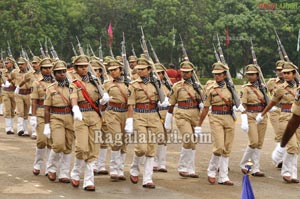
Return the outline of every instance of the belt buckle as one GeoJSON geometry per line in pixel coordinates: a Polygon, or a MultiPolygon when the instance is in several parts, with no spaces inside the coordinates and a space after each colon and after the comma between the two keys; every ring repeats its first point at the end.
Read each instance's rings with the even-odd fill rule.
{"type": "Polygon", "coordinates": [[[148,103],[146,104],[144,104],[144,106],[145,110],[149,110],[150,108],[150,104],[148,103]]]}
{"type": "Polygon", "coordinates": [[[68,111],[68,107],[64,107],[64,112],[67,113],[68,111]]]}
{"type": "Polygon", "coordinates": [[[227,106],[228,105],[224,105],[223,104],[222,109],[223,112],[227,112],[228,111],[227,106]]]}
{"type": "Polygon", "coordinates": [[[189,107],[193,107],[193,102],[191,100],[189,103],[188,101],[189,107]]]}

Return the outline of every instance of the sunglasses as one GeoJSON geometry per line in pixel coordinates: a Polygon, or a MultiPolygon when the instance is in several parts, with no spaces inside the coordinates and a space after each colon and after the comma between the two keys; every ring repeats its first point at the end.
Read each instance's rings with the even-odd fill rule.
{"type": "Polygon", "coordinates": [[[283,72],[283,74],[289,74],[293,72],[291,72],[283,72]]]}

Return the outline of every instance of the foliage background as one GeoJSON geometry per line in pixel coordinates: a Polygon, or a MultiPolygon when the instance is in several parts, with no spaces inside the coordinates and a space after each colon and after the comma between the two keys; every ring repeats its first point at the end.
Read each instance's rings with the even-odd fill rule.
{"type": "Polygon", "coordinates": [[[150,40],[156,50],[161,62],[167,65],[172,61],[177,67],[181,54],[179,34],[181,35],[185,44],[190,60],[197,66],[201,76],[210,77],[211,65],[216,61],[213,52],[212,42],[216,43],[215,34],[219,33],[225,57],[230,67],[233,76],[243,67],[252,62],[249,38],[253,39],[255,49],[259,64],[267,77],[273,76],[274,64],[279,59],[273,27],[277,29],[279,35],[291,60],[297,65],[299,64],[299,56],[296,50],[298,33],[300,26],[300,2],[295,6],[285,7],[284,1],[275,1],[239,0],[150,0],[42,0],[11,0],[7,1],[0,1],[0,47],[6,51],[8,40],[16,58],[19,54],[21,46],[26,49],[30,47],[35,54],[40,54],[38,41],[44,43],[45,37],[50,38],[58,53],[61,58],[68,61],[73,54],[70,42],[76,43],[75,35],[80,38],[83,47],[90,43],[96,53],[99,46],[99,38],[102,38],[104,55],[108,55],[107,36],[107,28],[110,21],[113,26],[114,35],[113,50],[115,55],[120,55],[121,49],[122,31],[126,35],[127,55],[131,55],[131,44],[133,44],[137,53],[141,54],[140,43],[140,26],[143,26],[146,38],[150,40]],[[228,49],[225,45],[225,30],[227,26],[231,40],[228,49]],[[262,5],[270,6],[276,5],[276,9],[263,10],[262,5]],[[177,43],[173,46],[173,34],[177,43]]]}

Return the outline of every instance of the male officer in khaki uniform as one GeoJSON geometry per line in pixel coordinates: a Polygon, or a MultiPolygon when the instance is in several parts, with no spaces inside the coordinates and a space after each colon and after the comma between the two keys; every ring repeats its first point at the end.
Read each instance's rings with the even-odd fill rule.
{"type": "MultiPolygon", "coordinates": [[[[156,187],[152,179],[153,171],[153,167],[155,152],[156,143],[149,139],[151,138],[155,139],[157,133],[163,132],[163,130],[157,110],[157,105],[159,98],[157,91],[155,87],[150,80],[151,67],[152,63],[144,58],[138,58],[138,63],[137,67],[140,78],[130,83],[129,87],[128,108],[128,117],[126,121],[125,131],[131,135],[135,129],[138,137],[143,137],[144,142],[140,142],[135,145],[135,152],[134,156],[133,161],[130,168],[130,178],[131,182],[135,184],[138,182],[139,168],[140,159],[145,156],[144,168],[143,181],[143,187],[152,189],[156,187]]],[[[169,104],[168,100],[167,102],[163,101],[164,105],[168,105],[169,104]]]]}
{"type": "Polygon", "coordinates": [[[259,76],[259,69],[255,64],[251,64],[245,67],[247,81],[249,82],[247,84],[243,85],[240,98],[243,105],[246,111],[242,113],[241,118],[242,118],[241,127],[244,132],[247,133],[249,141],[241,161],[240,164],[243,173],[246,174],[247,170],[246,164],[250,158],[253,162],[252,173],[253,176],[263,177],[264,173],[260,171],[260,159],[261,151],[264,140],[266,130],[267,126],[267,117],[260,123],[256,125],[256,117],[258,113],[262,112],[266,105],[265,99],[263,94],[259,88],[259,84],[258,80],[259,76]]]}
{"type": "MultiPolygon", "coordinates": [[[[270,121],[273,128],[274,129],[276,146],[272,154],[272,159],[274,163],[277,168],[281,168],[282,167],[282,163],[283,153],[282,154],[278,154],[278,151],[280,148],[281,135],[280,135],[278,130],[279,128],[280,123],[279,122],[280,112],[281,112],[279,104],[276,105],[277,109],[275,111],[267,113],[269,114],[270,121]]],[[[285,80],[284,79],[282,71],[282,65],[284,64],[284,60],[280,60],[276,62],[276,71],[277,77],[275,78],[270,78],[268,82],[267,83],[267,87],[271,94],[272,96],[274,93],[274,92],[279,86],[283,84],[285,80]]]]}
{"type": "Polygon", "coordinates": [[[47,163],[48,176],[49,180],[54,181],[56,178],[57,166],[60,159],[60,163],[59,182],[66,183],[70,183],[69,175],[72,152],[72,146],[74,138],[73,122],[73,118],[72,114],[71,107],[69,88],[70,83],[66,76],[67,66],[64,61],[59,60],[54,64],[53,69],[53,73],[55,77],[56,81],[49,86],[46,91],[46,95],[44,103],[45,107],[45,127],[43,130],[43,134],[49,138],[51,136],[52,143],[52,147],[47,163]]]}
{"type": "Polygon", "coordinates": [[[15,93],[16,103],[17,109],[16,109],[18,117],[17,131],[19,136],[29,136],[28,129],[28,118],[30,106],[30,102],[31,84],[33,80],[33,71],[28,71],[27,60],[24,59],[26,58],[20,57],[17,63],[19,67],[19,69],[15,69],[13,70],[11,75],[12,83],[16,86],[15,93]]]}
{"type": "Polygon", "coordinates": [[[110,178],[113,180],[126,180],[124,173],[124,166],[126,155],[125,132],[124,128],[127,115],[128,107],[127,103],[128,97],[128,90],[127,86],[124,82],[124,78],[122,76],[122,63],[112,60],[108,62],[108,70],[110,75],[112,79],[105,82],[104,85],[105,90],[107,91],[111,99],[106,108],[104,117],[107,124],[108,130],[106,134],[109,134],[112,139],[111,148],[110,174],[110,178]]]}
{"type": "Polygon", "coordinates": [[[170,96],[170,107],[167,114],[166,113],[165,127],[167,130],[171,130],[171,125],[173,110],[176,103],[178,103],[178,108],[174,116],[176,121],[177,126],[182,135],[184,141],[182,147],[179,161],[178,170],[180,176],[185,177],[197,178],[199,177],[195,172],[195,159],[196,149],[195,128],[198,123],[200,110],[199,105],[202,101],[201,97],[193,87],[193,84],[191,79],[193,74],[194,66],[191,62],[185,61],[180,64],[180,69],[182,73],[182,80],[175,83],[172,89],[170,96]]]}
{"type": "MultiPolygon", "coordinates": [[[[279,132],[282,140],[283,134],[288,122],[292,115],[291,110],[292,105],[296,96],[297,87],[295,79],[296,74],[296,70],[298,70],[297,66],[290,62],[285,62],[283,65],[283,69],[282,71],[284,76],[285,82],[279,87],[275,91],[271,101],[261,114],[260,112],[256,118],[257,123],[261,122],[266,114],[272,107],[278,103],[280,103],[281,111],[279,119],[280,126],[279,127],[279,132]]],[[[299,136],[300,130],[295,134],[294,134],[287,144],[286,149],[280,147],[279,151],[284,154],[283,156],[283,160],[281,172],[284,181],[288,183],[299,183],[299,180],[297,178],[297,161],[299,150],[299,136]]]]}
{"type": "Polygon", "coordinates": [[[5,61],[6,69],[4,72],[4,75],[3,75],[6,80],[4,84],[2,85],[3,89],[2,91],[4,108],[5,128],[6,133],[9,134],[14,134],[13,125],[13,121],[15,114],[16,103],[15,100],[15,95],[14,91],[16,87],[14,85],[12,82],[11,76],[11,72],[14,70],[15,66],[15,60],[8,57],[7,57],[5,61]]]}
{"type": "MultiPolygon", "coordinates": [[[[41,73],[41,77],[33,82],[32,87],[31,99],[32,105],[32,115],[30,119],[30,123],[33,129],[36,129],[37,134],[35,158],[33,166],[33,175],[39,175],[41,169],[45,158],[45,154],[46,150],[48,155],[51,147],[51,141],[43,134],[45,121],[44,106],[45,93],[47,88],[54,80],[51,74],[51,71],[53,66],[52,62],[50,58],[44,58],[40,63],[41,73]]],[[[46,168],[46,175],[48,172],[46,168]]]]}
{"type": "MultiPolygon", "coordinates": [[[[233,100],[232,95],[228,89],[224,80],[226,77],[226,70],[228,70],[228,67],[220,63],[213,64],[213,69],[212,73],[214,74],[215,82],[207,88],[206,97],[207,97],[204,104],[204,108],[201,114],[199,122],[199,126],[200,128],[207,114],[211,105],[211,112],[209,115],[209,120],[211,129],[211,133],[213,138],[213,153],[209,163],[208,170],[208,182],[215,185],[217,172],[219,168],[219,171],[218,183],[225,185],[233,185],[234,183],[229,179],[228,175],[228,171],[229,157],[231,153],[232,146],[234,137],[235,125],[232,115],[233,107],[233,100]]],[[[200,131],[201,134],[201,128],[200,131]]]]}
{"type": "Polygon", "coordinates": [[[95,139],[95,134],[101,130],[101,120],[99,113],[98,104],[104,105],[109,101],[109,97],[106,92],[101,98],[96,85],[101,83],[96,81],[94,76],[93,78],[88,72],[89,58],[84,55],[79,55],[74,61],[74,66],[75,72],[73,77],[75,78],[70,86],[70,97],[72,106],[72,110],[74,118],[75,144],[75,155],[76,155],[73,168],[71,174],[72,184],[75,188],[79,186],[81,170],[84,163],[86,164],[83,187],[87,191],[95,191],[93,166],[98,155],[99,145],[95,139]]]}

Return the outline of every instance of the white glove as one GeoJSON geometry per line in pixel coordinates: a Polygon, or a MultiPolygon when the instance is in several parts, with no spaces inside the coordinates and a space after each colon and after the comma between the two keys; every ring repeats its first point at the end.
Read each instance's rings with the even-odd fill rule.
{"type": "Polygon", "coordinates": [[[74,114],[74,120],[77,120],[82,121],[82,114],[80,110],[78,105],[74,105],[76,106],[73,106],[72,110],[74,114]]]}
{"type": "Polygon", "coordinates": [[[33,126],[31,127],[35,129],[37,126],[37,117],[35,116],[31,116],[30,119],[30,125],[33,126]]]}
{"type": "Polygon", "coordinates": [[[99,101],[100,104],[103,105],[109,102],[110,98],[108,94],[109,93],[104,93],[104,94],[100,100],[99,101]]]}
{"type": "Polygon", "coordinates": [[[268,112],[272,113],[273,112],[277,110],[277,107],[275,106],[273,106],[268,112]]]}
{"type": "Polygon", "coordinates": [[[165,123],[164,121],[164,126],[166,130],[171,130],[172,128],[172,122],[173,114],[172,114],[168,112],[166,114],[165,123]]]}
{"type": "Polygon", "coordinates": [[[169,98],[167,97],[166,96],[164,100],[161,104],[160,100],[158,103],[158,106],[163,107],[164,107],[164,108],[169,106],[169,98]]]}
{"type": "Polygon", "coordinates": [[[15,89],[15,91],[14,91],[17,96],[19,93],[20,87],[18,85],[15,89]]]}
{"type": "Polygon", "coordinates": [[[3,85],[1,86],[6,88],[10,86],[12,84],[10,82],[6,80],[4,84],[1,84],[3,85]]]}
{"type": "Polygon", "coordinates": [[[50,138],[51,133],[50,124],[48,123],[44,125],[44,129],[43,134],[48,138],[50,138]]]}
{"type": "Polygon", "coordinates": [[[196,126],[195,128],[194,126],[194,134],[197,138],[201,136],[200,135],[202,134],[202,128],[200,126],[196,126]]]}
{"type": "Polygon", "coordinates": [[[241,103],[237,109],[236,106],[233,106],[233,110],[236,112],[244,112],[245,110],[245,109],[241,103]]]}
{"type": "Polygon", "coordinates": [[[256,115],[256,123],[259,124],[264,118],[261,113],[258,113],[257,117],[256,115]]]}
{"type": "Polygon", "coordinates": [[[125,126],[124,130],[125,130],[127,134],[131,135],[133,132],[133,118],[128,118],[127,117],[125,126]]]}
{"type": "Polygon", "coordinates": [[[204,107],[204,105],[201,101],[199,104],[199,108],[201,111],[204,107]]]}
{"type": "Polygon", "coordinates": [[[247,114],[241,114],[241,129],[246,133],[248,133],[249,129],[248,119],[247,114]]]}

